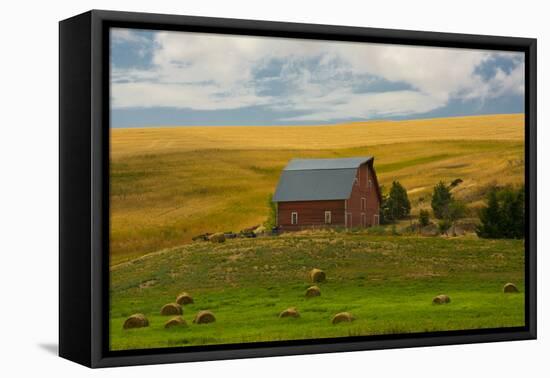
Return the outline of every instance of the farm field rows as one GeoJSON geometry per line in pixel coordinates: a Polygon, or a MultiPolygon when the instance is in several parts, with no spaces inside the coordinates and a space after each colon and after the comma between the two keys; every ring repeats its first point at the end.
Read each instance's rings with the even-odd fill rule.
{"type": "Polygon", "coordinates": [[[523,184],[523,114],[405,121],[364,122],[331,126],[233,127],[188,127],[133,129],[112,129],[111,135],[111,264],[117,264],[151,252],[188,243],[193,236],[206,232],[235,231],[263,222],[268,214],[268,197],[273,192],[282,169],[291,158],[333,158],[370,155],[375,157],[375,167],[380,183],[388,188],[393,180],[399,180],[407,189],[415,214],[422,208],[429,207],[429,195],[434,185],[441,180],[448,182],[458,178],[464,181],[453,190],[455,197],[465,200],[472,209],[480,206],[486,187],[491,184],[523,184]]]}
{"type": "Polygon", "coordinates": [[[310,231],[274,237],[229,240],[224,243],[197,242],[151,254],[111,268],[110,347],[114,350],[315,338],[522,326],[524,322],[524,245],[522,240],[483,240],[471,237],[441,238],[394,236],[375,236],[362,232],[310,231]],[[164,329],[163,324],[169,317],[159,315],[161,306],[174,300],[181,291],[191,292],[195,303],[183,306],[187,327],[164,329]],[[321,296],[307,299],[303,295],[308,286],[307,273],[314,266],[327,272],[327,281],[320,284],[321,296]],[[140,311],[149,318],[150,327],[123,331],[122,325],[127,316],[140,311]],[[208,309],[216,315],[216,323],[198,325],[191,322],[195,313],[208,309]],[[331,325],[331,316],[340,311],[350,311],[357,319],[351,323],[331,325]],[[296,307],[302,317],[279,319],[277,314],[289,307],[296,307]],[[432,297],[442,293],[449,295],[452,303],[438,306],[432,304],[432,297]],[[518,294],[504,294],[501,287],[508,281],[515,282],[520,290],[518,294]]]}

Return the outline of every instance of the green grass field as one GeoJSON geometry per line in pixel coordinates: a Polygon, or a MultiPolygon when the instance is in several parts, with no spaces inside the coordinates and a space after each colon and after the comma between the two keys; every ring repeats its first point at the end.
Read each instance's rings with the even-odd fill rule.
{"type": "Polygon", "coordinates": [[[111,268],[111,346],[113,350],[332,337],[520,326],[524,325],[524,263],[523,240],[482,240],[470,237],[444,238],[393,236],[373,236],[364,231],[354,233],[319,231],[274,237],[229,240],[222,244],[198,242],[152,254],[111,268]],[[194,297],[196,303],[184,306],[184,315],[189,327],[164,329],[163,324],[169,317],[159,316],[160,306],[173,301],[180,291],[189,291],[194,297]],[[315,266],[327,272],[327,281],[319,285],[322,293],[320,297],[306,299],[303,294],[309,285],[306,273],[315,266]],[[123,331],[122,325],[126,317],[137,312],[145,313],[151,322],[150,327],[123,331]],[[192,324],[194,313],[206,309],[213,311],[218,319],[214,324],[192,324]],[[340,311],[349,311],[357,318],[353,323],[331,325],[331,316],[340,311]],[[278,319],[279,312],[294,305],[302,315],[299,319],[278,319]],[[504,294],[501,287],[508,281],[517,283],[520,294],[504,294]],[[432,305],[432,298],[441,293],[451,296],[451,304],[432,305]]]}
{"type": "MultiPolygon", "coordinates": [[[[110,290],[111,348],[115,350],[229,343],[520,326],[524,324],[524,241],[479,239],[473,234],[454,238],[393,235],[389,227],[385,235],[376,235],[381,230],[305,232],[253,239],[233,239],[221,244],[191,241],[193,236],[207,232],[236,231],[264,222],[268,215],[268,197],[275,189],[281,171],[291,158],[332,158],[372,155],[380,183],[387,187],[396,179],[406,187],[415,217],[420,209],[429,208],[432,187],[441,180],[448,183],[459,178],[464,181],[451,192],[468,205],[472,224],[489,185],[521,185],[524,180],[524,153],[523,114],[405,121],[363,122],[331,126],[239,127],[187,127],[127,129],[111,129],[111,179],[110,290]],[[160,308],[185,290],[193,294],[195,303],[183,309],[188,328],[163,329],[167,317],[160,316],[160,308]],[[329,280],[321,285],[322,297],[305,299],[308,271],[313,268],[325,269],[329,280]],[[123,330],[122,324],[130,314],[143,312],[152,323],[147,328],[123,330]],[[218,320],[214,324],[192,325],[193,314],[205,308],[214,312],[218,320]],[[350,324],[331,325],[331,316],[340,311],[349,311],[358,319],[350,324]],[[298,307],[300,319],[280,319],[276,316],[287,307],[298,307]],[[451,297],[450,305],[431,305],[433,296],[443,293],[451,297]],[[520,294],[503,294],[502,285],[512,281],[520,288],[520,294]]],[[[409,223],[408,219],[397,226],[404,229],[409,223]]]]}

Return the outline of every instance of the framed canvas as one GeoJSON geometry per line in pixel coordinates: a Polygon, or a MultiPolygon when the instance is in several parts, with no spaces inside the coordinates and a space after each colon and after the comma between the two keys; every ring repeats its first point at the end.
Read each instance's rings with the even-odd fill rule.
{"type": "Polygon", "coordinates": [[[536,39],[103,11],[94,10],[60,22],[60,186],[59,355],[90,367],[99,367],[531,339],[536,337],[536,39]]]}

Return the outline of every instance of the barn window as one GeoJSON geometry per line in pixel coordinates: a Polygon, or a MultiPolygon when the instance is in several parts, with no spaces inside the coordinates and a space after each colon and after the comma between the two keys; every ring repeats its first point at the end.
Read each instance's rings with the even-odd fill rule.
{"type": "Polygon", "coordinates": [[[291,224],[293,225],[297,225],[298,223],[298,213],[296,212],[292,212],[291,215],[291,224]]]}
{"type": "Polygon", "coordinates": [[[366,206],[367,208],[366,202],[366,198],[362,197],[364,198],[361,198],[361,209],[362,211],[366,211],[366,206]]]}
{"type": "Polygon", "coordinates": [[[325,211],[325,224],[331,224],[331,211],[325,211]]]}

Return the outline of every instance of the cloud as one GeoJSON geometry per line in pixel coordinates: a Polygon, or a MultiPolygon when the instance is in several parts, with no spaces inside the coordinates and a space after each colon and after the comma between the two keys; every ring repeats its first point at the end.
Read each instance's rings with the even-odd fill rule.
{"type": "Polygon", "coordinates": [[[131,29],[119,28],[111,28],[111,40],[114,44],[129,43],[145,43],[149,41],[143,36],[139,32],[133,31],[131,29]]]}
{"type": "Polygon", "coordinates": [[[111,93],[113,109],[167,107],[200,110],[222,110],[261,106],[280,112],[282,121],[326,121],[350,118],[372,118],[384,116],[402,116],[425,113],[444,106],[451,101],[480,101],[511,94],[524,95],[524,61],[521,53],[379,44],[352,43],[174,32],[156,32],[152,41],[126,29],[116,29],[112,34],[113,44],[130,43],[137,49],[151,49],[151,65],[145,68],[120,67],[113,60],[111,93]],[[289,117],[284,113],[301,115],[289,117]]]}

